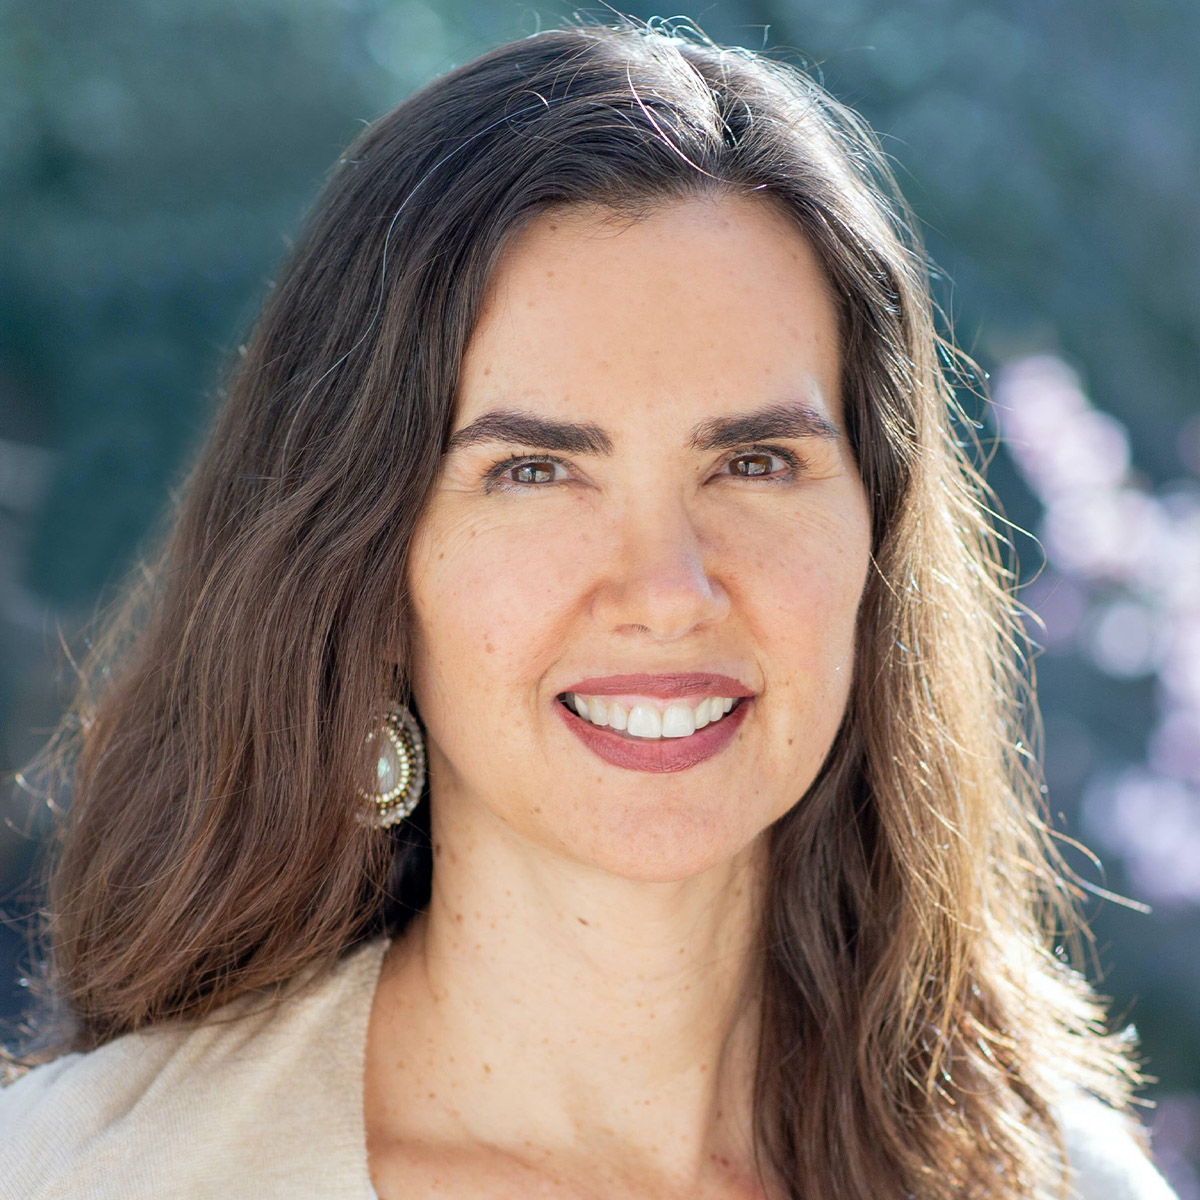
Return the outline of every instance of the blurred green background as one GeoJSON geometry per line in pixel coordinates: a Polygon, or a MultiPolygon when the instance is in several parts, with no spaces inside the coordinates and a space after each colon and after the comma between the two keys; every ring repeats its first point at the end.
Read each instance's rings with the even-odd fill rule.
{"type": "MultiPolygon", "coordinates": [[[[1091,881],[1152,907],[1148,914],[1098,899],[1091,905],[1104,990],[1141,1031],[1159,1105],[1148,1117],[1161,1161],[1184,1200],[1200,1200],[1200,217],[1200,86],[1193,61],[1200,44],[1200,5],[1190,0],[722,0],[688,14],[715,40],[762,49],[808,67],[877,128],[941,271],[936,286],[961,342],[991,372],[1000,408],[980,412],[985,440],[1005,434],[989,473],[1014,524],[1028,601],[1036,610],[1050,805],[1062,830],[1092,846],[1103,865],[1072,858],[1091,881]]],[[[59,649],[128,567],[210,417],[217,370],[239,342],[327,167],[361,127],[429,78],[491,46],[569,18],[572,8],[464,0],[0,0],[0,772],[8,772],[0,802],[0,1015],[12,1016],[22,1002],[21,917],[31,909],[26,881],[49,814],[8,782],[55,724],[71,680],[59,649]]],[[[656,10],[635,4],[623,11],[649,19],[656,10]]]]}

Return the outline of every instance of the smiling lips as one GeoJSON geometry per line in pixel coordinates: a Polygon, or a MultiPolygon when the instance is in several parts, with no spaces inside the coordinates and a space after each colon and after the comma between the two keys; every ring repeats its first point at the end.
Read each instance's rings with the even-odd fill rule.
{"type": "Polygon", "coordinates": [[[665,675],[627,675],[585,679],[560,696],[557,707],[566,724],[594,754],[615,766],[654,773],[682,771],[717,754],[732,738],[745,717],[754,693],[728,675],[690,673],[665,675]]]}

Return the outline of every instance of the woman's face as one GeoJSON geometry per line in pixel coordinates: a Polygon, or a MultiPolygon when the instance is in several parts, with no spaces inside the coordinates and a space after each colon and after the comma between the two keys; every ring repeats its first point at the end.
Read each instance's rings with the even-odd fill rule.
{"type": "Polygon", "coordinates": [[[840,723],[851,682],[856,613],[869,565],[868,503],[843,430],[835,311],[828,284],[805,237],[772,205],[750,197],[673,201],[637,222],[579,207],[543,214],[519,233],[499,265],[463,364],[451,450],[412,547],[408,581],[414,605],[413,690],[427,736],[433,800],[440,824],[505,832],[558,854],[636,880],[682,880],[735,856],[797,801],[815,777],[840,723]]]}

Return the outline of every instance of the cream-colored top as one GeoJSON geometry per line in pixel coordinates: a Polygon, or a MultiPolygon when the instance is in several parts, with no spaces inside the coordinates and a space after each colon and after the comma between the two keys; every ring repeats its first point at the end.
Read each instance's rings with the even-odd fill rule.
{"type": "Polygon", "coordinates": [[[357,948],[316,984],[295,991],[278,1005],[233,1021],[153,1028],[124,1036],[87,1054],[71,1054],[30,1071],[0,1093],[0,1196],[5,1200],[135,1200],[373,1200],[367,1161],[363,1107],[365,1045],[372,1000],[387,942],[381,938],[357,948]]]}
{"type": "MultiPolygon", "coordinates": [[[[374,991],[388,942],[381,938],[358,947],[321,980],[293,990],[279,1005],[231,1021],[156,1028],[126,1036],[86,1054],[71,1054],[33,1070],[0,1092],[0,1199],[18,1200],[375,1200],[367,1163],[363,1103],[366,1036],[374,991]]],[[[1063,1115],[1079,1200],[1173,1200],[1174,1194],[1146,1159],[1123,1119],[1089,1100],[1063,1115]]]]}

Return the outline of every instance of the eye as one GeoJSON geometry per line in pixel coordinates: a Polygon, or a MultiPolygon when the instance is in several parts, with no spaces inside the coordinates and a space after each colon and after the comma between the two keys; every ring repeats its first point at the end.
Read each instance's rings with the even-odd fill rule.
{"type": "Polygon", "coordinates": [[[728,474],[742,478],[782,479],[791,477],[802,465],[800,460],[795,454],[782,448],[763,449],[741,454],[728,460],[728,474]]]}
{"type": "Polygon", "coordinates": [[[493,465],[485,475],[485,483],[489,490],[494,486],[502,489],[521,490],[525,488],[542,486],[564,481],[567,466],[562,460],[552,456],[509,457],[493,465]]]}

